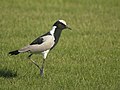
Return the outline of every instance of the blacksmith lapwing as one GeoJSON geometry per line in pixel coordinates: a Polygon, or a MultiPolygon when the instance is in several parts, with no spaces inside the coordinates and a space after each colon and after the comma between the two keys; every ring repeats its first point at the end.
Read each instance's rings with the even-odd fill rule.
{"type": "Polygon", "coordinates": [[[72,29],[69,27],[68,26],[64,20],[59,20],[57,21],[53,24],[53,25],[52,29],[48,32],[41,36],[40,36],[36,39],[30,44],[20,49],[9,52],[10,55],[18,55],[20,53],[26,52],[30,52],[30,55],[28,56],[30,60],[40,69],[40,73],[41,77],[43,75],[44,67],[45,60],[47,56],[49,51],[50,51],[55,47],[59,40],[61,33],[63,29],[72,29]],[[42,67],[39,67],[39,66],[36,62],[31,59],[30,58],[33,54],[37,54],[38,53],[42,53],[43,57],[42,67]]]}

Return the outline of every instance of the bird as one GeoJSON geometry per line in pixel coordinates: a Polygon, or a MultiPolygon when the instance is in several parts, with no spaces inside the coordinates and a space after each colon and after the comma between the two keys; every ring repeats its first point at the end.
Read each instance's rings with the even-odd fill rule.
{"type": "Polygon", "coordinates": [[[32,40],[34,41],[28,45],[25,46],[25,47],[15,50],[9,52],[8,54],[11,55],[17,55],[21,53],[28,52],[31,54],[27,57],[32,61],[33,65],[34,64],[38,67],[40,71],[40,75],[43,76],[44,72],[44,67],[45,61],[49,52],[56,46],[58,42],[62,32],[64,29],[68,29],[71,30],[71,28],[67,25],[65,20],[57,20],[53,25],[51,30],[35,39],[36,40],[32,40]],[[35,61],[31,59],[31,56],[34,54],[39,54],[40,52],[43,56],[42,66],[40,67],[35,61]]]}

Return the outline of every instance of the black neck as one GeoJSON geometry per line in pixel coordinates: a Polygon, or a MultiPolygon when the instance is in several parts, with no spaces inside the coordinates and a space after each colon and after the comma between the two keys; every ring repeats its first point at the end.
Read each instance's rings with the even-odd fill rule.
{"type": "Polygon", "coordinates": [[[55,38],[55,42],[56,44],[59,40],[62,30],[58,28],[57,27],[54,34],[55,38]]]}
{"type": "Polygon", "coordinates": [[[51,48],[52,50],[54,46],[55,47],[59,40],[62,30],[58,28],[56,28],[54,34],[55,39],[55,43],[53,47],[51,48]]]}

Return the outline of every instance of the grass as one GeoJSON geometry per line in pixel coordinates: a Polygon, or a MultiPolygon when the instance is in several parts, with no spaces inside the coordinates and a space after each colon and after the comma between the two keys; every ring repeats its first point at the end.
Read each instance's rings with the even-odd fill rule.
{"type": "MultiPolygon", "coordinates": [[[[120,86],[120,26],[120,11],[119,13],[120,5],[120,0],[43,0],[45,1],[39,0],[0,0],[0,60],[0,90],[75,90],[119,90],[120,86]],[[62,32],[62,36],[56,48],[49,53],[45,66],[45,74],[43,78],[39,76],[39,72],[37,68],[27,59],[27,53],[16,56],[8,56],[8,52],[12,50],[20,48],[30,43],[37,37],[41,35],[51,29],[51,25],[58,19],[64,19],[71,27],[73,31],[66,30],[62,32]]],[[[34,55],[32,58],[41,65],[42,59],[42,55],[34,55]]]]}

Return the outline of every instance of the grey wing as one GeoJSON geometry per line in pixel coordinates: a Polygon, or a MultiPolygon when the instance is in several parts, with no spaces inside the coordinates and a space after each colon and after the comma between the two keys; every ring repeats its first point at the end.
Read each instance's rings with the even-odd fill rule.
{"type": "Polygon", "coordinates": [[[30,45],[38,44],[42,44],[43,42],[43,38],[41,37],[39,37],[33,41],[30,45]]]}
{"type": "Polygon", "coordinates": [[[55,42],[54,41],[54,37],[50,35],[46,36],[40,37],[35,40],[29,45],[20,49],[19,52],[28,52],[29,51],[33,53],[37,53],[42,52],[48,50],[52,47],[53,47],[53,46],[55,42]]]}
{"type": "Polygon", "coordinates": [[[42,37],[38,37],[38,38],[34,40],[31,44],[24,47],[18,50],[20,52],[26,52],[31,51],[31,47],[32,45],[41,44],[44,42],[42,37]]]}
{"type": "Polygon", "coordinates": [[[44,40],[43,39],[44,37],[52,35],[49,33],[51,32],[48,32],[43,35],[34,40],[30,45],[38,44],[42,44],[44,40]]]}

